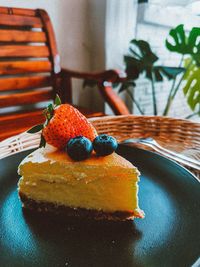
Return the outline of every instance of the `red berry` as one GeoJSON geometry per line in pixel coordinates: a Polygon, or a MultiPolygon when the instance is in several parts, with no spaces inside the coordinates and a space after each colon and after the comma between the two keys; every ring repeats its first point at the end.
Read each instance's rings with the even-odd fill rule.
{"type": "Polygon", "coordinates": [[[80,135],[85,137],[91,140],[91,143],[97,135],[97,133],[95,129],[92,124],[88,121],[86,117],[75,108],[72,106],[68,104],[62,104],[55,108],[53,116],[48,123],[43,129],[42,133],[47,143],[60,149],[63,149],[66,145],[69,140],[70,139],[80,135]]]}

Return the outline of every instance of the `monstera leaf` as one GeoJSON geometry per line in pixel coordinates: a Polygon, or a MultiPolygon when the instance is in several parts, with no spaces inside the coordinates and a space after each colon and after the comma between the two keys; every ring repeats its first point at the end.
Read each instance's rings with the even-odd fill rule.
{"type": "Polygon", "coordinates": [[[120,93],[126,90],[130,87],[135,87],[136,86],[136,82],[135,84],[134,80],[130,80],[132,79],[128,80],[122,83],[118,91],[118,93],[120,93]]]}
{"type": "Polygon", "coordinates": [[[195,63],[192,63],[184,75],[185,86],[183,87],[183,91],[186,97],[187,97],[187,101],[191,109],[194,111],[197,106],[200,105],[200,68],[197,67],[195,63]]]}
{"type": "Polygon", "coordinates": [[[170,30],[169,34],[173,40],[173,43],[169,42],[167,38],[166,42],[166,46],[168,49],[170,51],[179,53],[183,55],[190,54],[197,63],[200,64],[200,43],[199,39],[200,35],[200,28],[196,27],[193,27],[188,36],[186,35],[183,24],[182,24],[180,25],[179,25],[175,28],[170,30]]]}
{"type": "Polygon", "coordinates": [[[158,57],[153,53],[150,46],[146,41],[142,40],[137,40],[133,39],[130,43],[129,54],[124,57],[125,65],[126,63],[126,68],[127,78],[131,80],[134,80],[138,78],[140,74],[144,72],[147,78],[151,80],[155,78],[155,81],[163,81],[163,77],[167,77],[168,79],[172,79],[174,78],[180,73],[184,71],[184,68],[169,67],[161,66],[156,66],[156,62],[158,61],[158,57]]]}
{"type": "Polygon", "coordinates": [[[130,54],[124,57],[124,59],[126,66],[126,71],[128,79],[137,79],[142,72],[145,72],[147,78],[152,79],[152,71],[154,63],[158,60],[158,58],[152,51],[149,44],[145,41],[141,40],[137,40],[133,39],[130,43],[130,46],[129,50],[130,54]]]}

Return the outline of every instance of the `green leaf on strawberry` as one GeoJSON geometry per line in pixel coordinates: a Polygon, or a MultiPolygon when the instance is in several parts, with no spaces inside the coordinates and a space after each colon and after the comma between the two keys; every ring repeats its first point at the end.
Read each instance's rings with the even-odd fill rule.
{"type": "Polygon", "coordinates": [[[55,106],[57,106],[61,105],[61,100],[58,94],[56,94],[55,103],[54,101],[55,106]]]}
{"type": "Polygon", "coordinates": [[[36,133],[42,130],[44,126],[42,125],[44,124],[41,124],[34,126],[26,132],[28,133],[32,133],[30,134],[36,133]]]}

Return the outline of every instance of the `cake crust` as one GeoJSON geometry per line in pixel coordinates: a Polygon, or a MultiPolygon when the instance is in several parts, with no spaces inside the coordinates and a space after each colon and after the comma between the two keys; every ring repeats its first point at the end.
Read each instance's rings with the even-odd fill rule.
{"type": "Polygon", "coordinates": [[[45,214],[62,217],[71,218],[73,217],[83,219],[81,218],[88,219],[102,220],[119,221],[124,221],[133,220],[134,218],[134,213],[130,211],[123,211],[107,212],[100,210],[89,209],[81,208],[74,208],[56,204],[57,203],[53,203],[42,201],[37,201],[28,197],[23,193],[19,191],[19,197],[23,204],[23,208],[26,209],[37,212],[41,214],[45,214]]]}

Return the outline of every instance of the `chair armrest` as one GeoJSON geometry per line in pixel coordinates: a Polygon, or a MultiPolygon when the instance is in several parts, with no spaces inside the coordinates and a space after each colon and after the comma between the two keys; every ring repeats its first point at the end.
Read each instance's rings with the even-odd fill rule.
{"type": "Polygon", "coordinates": [[[98,82],[108,81],[111,82],[121,82],[125,80],[126,78],[127,77],[122,77],[118,71],[114,70],[106,70],[106,71],[90,73],[86,72],[80,72],[71,70],[64,68],[62,68],[61,71],[61,75],[64,76],[69,76],[73,78],[88,79],[94,80],[98,82]]]}
{"type": "Polygon", "coordinates": [[[129,110],[128,109],[123,101],[112,88],[112,83],[118,83],[122,82],[126,80],[126,77],[122,76],[115,70],[108,70],[100,72],[93,73],[83,72],[79,72],[66,69],[62,68],[61,71],[61,75],[63,83],[64,83],[62,87],[66,87],[67,92],[65,92],[65,97],[68,101],[72,99],[71,88],[71,78],[94,80],[96,81],[100,92],[105,101],[107,102],[113,111],[116,115],[125,115],[130,114],[129,110]]]}

